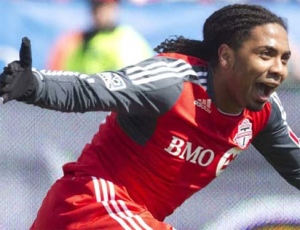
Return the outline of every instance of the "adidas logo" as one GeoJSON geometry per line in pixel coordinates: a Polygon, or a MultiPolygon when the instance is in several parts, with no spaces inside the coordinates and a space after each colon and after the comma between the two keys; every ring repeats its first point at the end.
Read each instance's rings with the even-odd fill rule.
{"type": "Polygon", "coordinates": [[[194,104],[204,110],[209,113],[211,113],[211,99],[198,99],[194,101],[194,104]]]}

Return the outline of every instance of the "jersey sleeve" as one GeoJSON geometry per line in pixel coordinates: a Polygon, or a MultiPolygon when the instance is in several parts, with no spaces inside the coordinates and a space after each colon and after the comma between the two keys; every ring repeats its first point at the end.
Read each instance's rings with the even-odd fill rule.
{"type": "Polygon", "coordinates": [[[266,126],[253,141],[253,145],[266,159],[277,171],[287,182],[296,187],[300,190],[300,150],[299,139],[293,132],[289,126],[286,119],[286,114],[280,101],[276,93],[271,97],[271,109],[272,107],[270,118],[266,126]]]}
{"type": "Polygon", "coordinates": [[[36,95],[29,103],[45,108],[65,112],[109,111],[133,115],[138,114],[160,114],[168,110],[173,104],[180,94],[183,83],[185,79],[196,73],[193,71],[191,66],[182,60],[160,57],[156,57],[146,60],[135,65],[129,66],[118,71],[104,72],[93,74],[81,74],[77,72],[43,70],[34,72],[39,82],[39,86],[36,95]]]}

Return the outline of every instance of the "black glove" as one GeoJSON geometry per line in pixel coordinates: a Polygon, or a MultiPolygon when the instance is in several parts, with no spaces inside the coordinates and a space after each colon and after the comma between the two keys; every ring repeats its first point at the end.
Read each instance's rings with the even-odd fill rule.
{"type": "Polygon", "coordinates": [[[4,67],[4,70],[0,76],[0,95],[3,99],[3,104],[11,100],[25,101],[33,95],[36,90],[38,84],[37,80],[34,76],[32,70],[32,65],[31,48],[30,41],[27,37],[23,37],[21,46],[19,54],[20,61],[14,61],[8,64],[7,67],[4,67]]]}

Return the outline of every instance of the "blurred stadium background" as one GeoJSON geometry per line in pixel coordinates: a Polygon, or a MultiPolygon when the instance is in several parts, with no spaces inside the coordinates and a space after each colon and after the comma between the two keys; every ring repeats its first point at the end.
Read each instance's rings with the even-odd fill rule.
{"type": "MultiPolygon", "coordinates": [[[[98,128],[99,123],[104,119],[105,113],[67,114],[45,110],[18,103],[12,102],[0,108],[0,214],[0,229],[9,230],[19,230],[28,229],[33,220],[42,200],[51,184],[62,175],[61,168],[62,164],[76,159],[85,143],[89,141],[98,128]]],[[[252,229],[253,226],[264,223],[300,223],[300,198],[299,191],[287,184],[266,162],[252,147],[251,148],[239,156],[220,177],[202,191],[188,200],[172,215],[165,220],[174,225],[177,230],[235,230],[252,229]]],[[[289,122],[295,133],[300,136],[299,114],[300,110],[300,32],[299,23],[300,1],[284,0],[272,1],[188,0],[184,1],[174,0],[132,0],[121,3],[120,21],[135,27],[148,41],[154,47],[167,37],[174,35],[183,35],[190,38],[201,39],[201,29],[205,19],[215,10],[228,3],[246,2],[263,4],[288,20],[292,49],[292,60],[290,64],[290,78],[281,88],[279,92],[286,110],[289,122]]],[[[51,46],[58,35],[67,31],[86,27],[90,24],[85,0],[36,0],[32,1],[18,0],[0,0],[0,26],[1,30],[0,43],[0,66],[1,70],[8,62],[17,59],[21,38],[26,35],[31,39],[33,52],[33,66],[40,69],[44,68],[47,56],[51,51],[51,46]]]]}

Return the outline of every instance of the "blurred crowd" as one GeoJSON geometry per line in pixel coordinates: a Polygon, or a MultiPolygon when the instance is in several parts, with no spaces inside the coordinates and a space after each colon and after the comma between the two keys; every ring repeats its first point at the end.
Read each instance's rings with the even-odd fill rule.
{"type": "Polygon", "coordinates": [[[16,31],[22,35],[27,34],[34,42],[35,54],[41,58],[35,61],[35,67],[39,68],[71,70],[84,72],[91,71],[115,70],[134,62],[144,59],[152,55],[152,49],[167,36],[184,31],[191,36],[196,36],[195,30],[187,26],[194,18],[201,19],[194,10],[193,17],[189,17],[190,13],[186,17],[179,18],[177,9],[191,10],[190,5],[194,5],[211,7],[215,4],[223,4],[246,3],[265,4],[271,7],[281,4],[288,7],[276,7],[279,11],[289,19],[291,38],[292,57],[289,68],[291,79],[300,82],[300,70],[299,66],[300,56],[300,34],[298,28],[298,13],[300,9],[300,0],[94,0],[101,2],[109,2],[108,7],[104,3],[100,10],[90,10],[88,3],[93,0],[1,0],[0,8],[6,8],[12,5],[10,10],[15,10],[17,14],[13,17],[3,11],[2,18],[3,26],[10,25],[6,32],[6,36],[2,36],[0,40],[0,68],[11,60],[18,56],[18,52],[15,48],[19,41],[16,31]],[[15,3],[33,3],[24,5],[28,8],[18,7],[13,4],[7,4],[4,2],[15,3]],[[172,8],[168,8],[174,3],[180,3],[172,8]],[[133,18],[131,12],[138,12],[133,18]],[[40,4],[35,3],[47,3],[47,7],[40,4]],[[120,4],[125,4],[119,7],[113,2],[120,4]],[[133,48],[127,44],[131,44],[139,49],[133,48]],[[130,50],[140,51],[135,54],[130,50]],[[155,14],[155,20],[150,14],[155,14]],[[88,11],[80,10],[85,7],[88,11]],[[184,3],[200,3],[198,4],[186,4],[184,3]],[[136,42],[127,43],[128,40],[136,42]],[[163,19],[168,18],[168,23],[163,19]],[[55,18],[51,12],[55,12],[55,18]],[[31,6],[40,5],[36,8],[31,6]],[[47,8],[47,12],[42,9],[47,8]],[[26,21],[26,26],[22,25],[26,21]],[[39,12],[34,14],[30,12],[39,12]],[[100,21],[105,18],[104,22],[100,21]],[[151,19],[152,23],[148,23],[151,19]]]}

